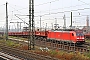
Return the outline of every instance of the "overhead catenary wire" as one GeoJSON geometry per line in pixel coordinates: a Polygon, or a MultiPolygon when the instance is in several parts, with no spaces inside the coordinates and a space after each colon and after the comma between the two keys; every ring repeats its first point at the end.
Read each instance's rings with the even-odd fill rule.
{"type": "MultiPolygon", "coordinates": [[[[55,2],[60,0],[53,0],[55,1],[51,1],[44,3],[36,5],[34,6],[38,6],[50,3],[55,2]]],[[[15,10],[13,11],[20,11],[18,10],[28,9],[28,7],[23,8],[19,7],[22,8],[17,10],[14,8],[15,10]]],[[[15,6],[17,6],[16,4],[15,6]]],[[[12,6],[12,8],[13,8],[13,7],[12,6]]]]}
{"type": "Polygon", "coordinates": [[[38,6],[47,4],[58,1],[60,0],[54,0],[52,1],[47,2],[40,4],[34,6],[38,6]]]}
{"type": "MultiPolygon", "coordinates": [[[[41,20],[43,21],[54,20],[55,20],[54,16],[53,18],[43,19],[41,20]]],[[[77,17],[81,17],[85,16],[86,17],[88,15],[82,15],[78,16],[73,16],[73,18],[77,17]]],[[[59,16],[59,17],[56,18],[58,19],[63,19],[63,16],[59,16]]],[[[40,21],[36,19],[35,21],[40,21]]],[[[65,17],[68,18],[72,18],[70,17],[65,17]]],[[[90,16],[89,14],[88,16],[90,16]]]]}
{"type": "MultiPolygon", "coordinates": [[[[50,2],[46,2],[48,3],[42,3],[44,4],[35,5],[37,6],[49,3],[50,2]]],[[[56,0],[55,1],[51,1],[50,3],[53,2],[58,1],[56,0]]],[[[20,10],[22,10],[21,8],[20,10]]],[[[16,11],[18,11],[17,9],[16,11]]]]}
{"type": "MultiPolygon", "coordinates": [[[[0,7],[5,6],[5,4],[1,4],[0,7]]],[[[0,13],[0,15],[4,14],[4,12],[2,13],[0,13]]]]}
{"type": "MultiPolygon", "coordinates": [[[[16,11],[20,13],[23,13],[17,10],[13,7],[9,5],[9,6],[15,10],[16,11]]],[[[11,10],[11,12],[12,12],[12,11],[11,10]]],[[[13,10],[13,12],[14,12],[14,11],[13,10]]]]}
{"type": "MultiPolygon", "coordinates": [[[[50,11],[54,10],[58,10],[56,9],[51,9],[50,11]]],[[[14,8],[15,10],[21,13],[20,11],[19,11],[14,8]]],[[[68,7],[64,7],[66,8],[70,8],[72,6],[68,7]]],[[[75,5],[78,6],[82,6],[80,5],[75,5]]],[[[60,9],[64,9],[62,8],[57,8],[60,9]]],[[[47,2],[50,3],[52,2],[47,2]]],[[[81,4],[84,5],[86,4],[81,4]]],[[[73,7],[75,7],[74,5],[73,7]]],[[[49,13],[50,15],[50,12],[49,13]]],[[[47,14],[46,13],[46,15],[47,15],[47,14]]]]}
{"type": "Polygon", "coordinates": [[[16,5],[9,3],[9,5],[20,8],[20,9],[17,10],[27,9],[29,7],[25,7],[16,5]]]}
{"type": "MultiPolygon", "coordinates": [[[[74,11],[72,12],[77,11],[75,12],[80,11],[82,10],[82,12],[83,11],[87,9],[90,9],[90,8],[84,8],[86,9],[82,8],[81,9],[81,10],[79,9],[69,10],[63,11],[59,10],[61,11],[58,11],[57,10],[62,9],[64,9],[74,7],[86,5],[90,5],[87,3],[88,4],[83,3],[83,4],[72,6],[60,8],[52,9],[49,7],[49,9],[44,11],[39,11],[41,12],[36,11],[35,13],[39,13],[42,12],[44,14],[37,14],[35,17],[45,16],[52,15],[50,16],[49,16],[51,19],[51,16],[54,15],[59,15],[61,13],[62,14],[66,12],[69,12],[74,11]],[[56,12],[51,12],[55,10],[57,11],[56,12]],[[45,11],[46,11],[46,12],[45,13],[45,11]]],[[[20,13],[21,14],[12,13],[15,14],[18,16],[27,16],[26,18],[28,18],[28,13],[26,14],[25,14],[21,11],[24,9],[28,9],[28,7],[25,8],[21,7],[18,9],[13,6],[9,4],[9,6],[13,8],[14,10],[9,11],[12,12],[12,11],[15,12],[16,11],[20,13]]],[[[52,5],[51,4],[55,1],[56,4],[57,1],[61,1],[59,0],[54,0],[54,1],[47,2],[36,5],[34,6],[39,7],[41,5],[50,4],[51,7],[52,5]]],[[[90,14],[83,14],[82,16],[80,12],[80,16],[77,15],[72,17],[82,17],[90,14]]],[[[15,20],[14,17],[9,17],[14,21],[15,20]]],[[[71,18],[68,16],[66,16],[66,18],[71,18]]],[[[62,18],[64,16],[60,16],[62,20],[62,18]]],[[[24,18],[20,18],[23,20],[24,20],[24,18]]],[[[47,19],[43,18],[42,21],[44,19],[45,20],[47,19]]],[[[55,18],[56,17],[58,20],[57,16],[54,17],[55,18]]],[[[10,16],[9,14],[8,16],[10,16]]],[[[2,18],[1,20],[3,20],[2,18]]],[[[16,5],[16,7],[17,7],[17,6],[16,5]]],[[[10,19],[9,20],[10,22],[10,19]]],[[[16,20],[17,20],[17,19],[16,18],[16,20]]],[[[29,19],[27,19],[27,20],[28,20],[29,19]]],[[[25,22],[26,22],[26,21],[25,20],[25,22]]],[[[47,18],[47,17],[46,17],[46,18],[47,18]]]]}
{"type": "MultiPolygon", "coordinates": [[[[55,0],[53,1],[52,1],[40,4],[39,4],[35,6],[46,4],[58,1],[60,0],[55,0]]],[[[56,9],[51,9],[53,10],[62,9],[64,8],[58,8],[56,9]]],[[[12,7],[12,8],[19,12],[20,12],[19,9],[17,10],[16,9],[12,7]]],[[[76,6],[71,6],[69,7],[63,7],[66,8],[74,7],[76,6]]],[[[75,5],[78,6],[85,5],[87,4],[82,4],[80,5],[75,5]]],[[[26,8],[22,8],[20,10],[24,9],[26,8]]],[[[78,0],[80,1],[82,0],[78,0]]],[[[5,5],[4,3],[3,5],[5,5]]],[[[16,5],[15,4],[15,6],[16,6],[16,5]]],[[[27,6],[27,8],[28,8],[28,7],[27,6]]]]}
{"type": "MultiPolygon", "coordinates": [[[[49,13],[41,15],[35,16],[36,17],[45,16],[49,15],[62,13],[74,11],[83,10],[90,9],[90,8],[81,8],[83,9],[78,9],[65,11],[61,12],[49,13]]],[[[24,16],[30,16],[28,15],[23,15],[17,14],[15,15],[24,16]]]]}
{"type": "Polygon", "coordinates": [[[90,5],[90,4],[80,0],[77,0],[87,5],[90,5]]]}
{"type": "MultiPolygon", "coordinates": [[[[78,5],[66,7],[61,8],[53,9],[50,10],[51,11],[62,9],[67,8],[75,7],[85,5],[87,4],[80,4],[82,5],[78,5]]],[[[48,10],[44,11],[34,12],[37,13],[44,12],[49,11],[49,10],[48,10]]]]}
{"type": "Polygon", "coordinates": [[[1,4],[0,7],[3,6],[5,6],[5,4],[1,4]]]}
{"type": "Polygon", "coordinates": [[[22,19],[16,15],[15,16],[21,20],[28,25],[30,24],[27,23],[22,19]]]}
{"type": "MultiPolygon", "coordinates": [[[[51,9],[50,11],[61,9],[66,8],[77,7],[78,6],[87,5],[85,4],[80,4],[82,5],[78,5],[66,7],[54,9],[51,9]]],[[[24,9],[28,9],[28,7],[24,8],[19,7],[21,8],[19,9],[15,9],[15,8],[11,6],[14,10],[15,11],[23,10],[24,9]]],[[[49,10],[46,10],[46,11],[34,12],[37,13],[44,12],[49,11],[49,10]]],[[[51,4],[53,2],[47,2],[51,4]]],[[[15,4],[15,6],[16,6],[16,5],[15,4]]],[[[11,10],[11,12],[12,12],[12,11],[11,10]]]]}
{"type": "Polygon", "coordinates": [[[36,16],[34,17],[45,16],[53,14],[56,14],[68,12],[81,10],[90,9],[90,8],[82,8],[82,9],[70,10],[61,12],[49,13],[41,15],[36,16]]]}
{"type": "MultiPolygon", "coordinates": [[[[28,9],[28,7],[23,7],[25,8],[21,7],[23,8],[19,7],[21,9],[16,9],[11,5],[10,4],[8,5],[15,10],[12,11],[19,11],[21,13],[20,11],[23,10],[28,9]]],[[[12,12],[11,10],[10,12],[12,12]]],[[[15,6],[16,6],[16,5],[15,4],[15,6]]]]}

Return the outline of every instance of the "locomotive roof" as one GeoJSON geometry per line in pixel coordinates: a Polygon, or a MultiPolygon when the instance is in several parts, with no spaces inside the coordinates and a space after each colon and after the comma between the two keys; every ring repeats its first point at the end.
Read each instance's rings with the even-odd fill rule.
{"type": "Polygon", "coordinates": [[[71,29],[59,29],[57,30],[52,30],[50,31],[57,32],[68,32],[73,31],[78,32],[82,32],[82,30],[77,29],[79,30],[71,29]]]}
{"type": "MultiPolygon", "coordinates": [[[[57,32],[71,32],[68,30],[52,30],[50,31],[57,32]]],[[[71,29],[71,31],[72,31],[72,30],[71,29]]]]}
{"type": "Polygon", "coordinates": [[[50,30],[53,31],[83,31],[79,29],[57,29],[55,30],[50,30]]]}
{"type": "Polygon", "coordinates": [[[59,29],[57,30],[50,30],[53,31],[76,31],[73,29],[59,29]]]}

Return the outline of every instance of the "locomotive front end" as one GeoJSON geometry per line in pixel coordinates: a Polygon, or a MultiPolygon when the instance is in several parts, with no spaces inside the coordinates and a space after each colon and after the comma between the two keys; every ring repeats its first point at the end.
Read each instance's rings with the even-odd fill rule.
{"type": "Polygon", "coordinates": [[[76,31],[76,39],[77,43],[81,43],[81,44],[85,43],[85,39],[84,35],[82,31],[76,31]]]}

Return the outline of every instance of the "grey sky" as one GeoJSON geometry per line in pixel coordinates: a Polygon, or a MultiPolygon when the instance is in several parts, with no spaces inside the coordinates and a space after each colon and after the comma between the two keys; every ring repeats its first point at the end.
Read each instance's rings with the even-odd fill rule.
{"type": "MultiPolygon", "coordinates": [[[[90,8],[90,1],[88,0],[34,0],[35,2],[35,22],[36,26],[40,27],[39,26],[40,16],[43,16],[41,17],[42,23],[42,27],[45,27],[46,22],[47,24],[50,28],[52,23],[54,24],[56,19],[57,19],[57,23],[61,26],[63,26],[63,17],[65,13],[66,18],[66,25],[69,26],[70,24],[70,11],[74,12],[73,13],[73,17],[74,15],[73,20],[74,21],[73,25],[78,26],[85,26],[86,24],[86,19],[87,15],[90,15],[90,9],[86,9],[89,8],[90,8]],[[63,11],[64,13],[62,13],[63,11]]],[[[28,15],[29,8],[28,10],[29,5],[27,4],[29,4],[29,0],[6,0],[0,0],[0,23],[1,21],[0,25],[3,26],[5,26],[5,5],[2,5],[6,3],[6,1],[8,2],[8,8],[9,22],[18,22],[16,21],[23,22],[20,20],[16,17],[15,18],[15,14],[20,14],[16,16],[18,16],[28,23],[28,16],[20,16],[23,15],[28,15]]],[[[14,25],[16,27],[17,24],[13,24],[9,23],[9,25],[11,25],[12,29],[14,25]]],[[[27,26],[26,24],[22,24],[23,27],[24,25],[27,26]]]]}

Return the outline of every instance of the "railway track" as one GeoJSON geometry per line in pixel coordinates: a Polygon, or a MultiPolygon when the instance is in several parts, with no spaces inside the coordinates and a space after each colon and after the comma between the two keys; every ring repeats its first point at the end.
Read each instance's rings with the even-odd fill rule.
{"type": "Polygon", "coordinates": [[[31,60],[29,59],[34,60],[58,60],[58,59],[47,56],[45,56],[33,53],[28,51],[16,49],[16,48],[9,47],[3,44],[0,44],[1,51],[14,55],[18,57],[21,57],[21,60],[25,60],[23,59],[27,60],[31,60]]]}
{"type": "Polygon", "coordinates": [[[0,51],[0,57],[6,60],[24,60],[24,59],[19,57],[6,52],[2,51],[0,51]]]}
{"type": "Polygon", "coordinates": [[[57,49],[62,50],[74,52],[76,51],[83,52],[89,52],[89,49],[87,47],[83,46],[72,46],[66,45],[55,43],[48,42],[44,43],[46,42],[44,41],[39,42],[41,41],[37,41],[37,43],[40,47],[43,43],[44,48],[45,46],[53,49],[57,49]]]}
{"type": "Polygon", "coordinates": [[[87,42],[83,45],[90,46],[90,43],[87,42]]]}
{"type": "MultiPolygon", "coordinates": [[[[37,46],[44,47],[48,47],[50,49],[54,49],[63,50],[67,51],[72,52],[78,51],[82,53],[85,52],[89,52],[89,50],[87,46],[88,46],[90,45],[86,44],[79,46],[72,46],[61,44],[49,42],[39,40],[35,40],[35,45],[37,46]]],[[[18,41],[22,43],[27,43],[28,41],[21,42],[23,41],[21,40],[16,40],[18,39],[14,40],[14,41],[18,41]]],[[[11,38],[11,40],[12,40],[12,39],[11,38]]]]}

